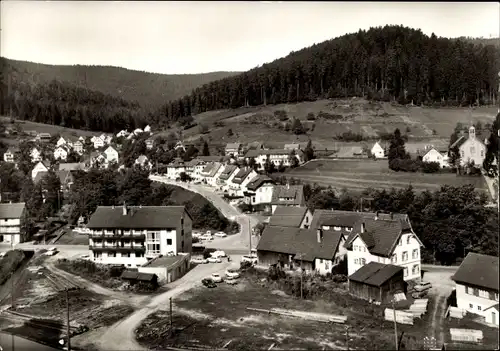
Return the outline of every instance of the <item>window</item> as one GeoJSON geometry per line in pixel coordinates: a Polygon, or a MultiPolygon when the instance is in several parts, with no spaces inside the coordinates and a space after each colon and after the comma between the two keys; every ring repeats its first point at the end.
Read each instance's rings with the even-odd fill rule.
{"type": "Polygon", "coordinates": [[[355,258],[354,260],[354,264],[359,264],[359,259],[355,258]]]}
{"type": "Polygon", "coordinates": [[[116,257],[116,253],[114,252],[110,252],[112,253],[108,253],[108,257],[116,257]]]}
{"type": "Polygon", "coordinates": [[[157,244],[148,243],[147,245],[147,249],[148,253],[153,254],[159,254],[160,252],[160,245],[159,243],[157,244]]]}
{"type": "Polygon", "coordinates": [[[398,246],[401,246],[402,244],[402,240],[400,237],[398,244],[398,246]]]}
{"type": "Polygon", "coordinates": [[[147,241],[154,242],[159,241],[160,239],[160,233],[158,232],[148,232],[147,235],[147,241]]]}
{"type": "Polygon", "coordinates": [[[418,259],[418,249],[414,249],[412,252],[412,259],[418,259]]]}
{"type": "Polygon", "coordinates": [[[481,150],[481,157],[484,157],[484,150],[481,150]]]}
{"type": "Polygon", "coordinates": [[[499,293],[495,293],[495,300],[498,301],[499,301],[499,293]]]}
{"type": "Polygon", "coordinates": [[[464,156],[464,152],[462,149],[461,154],[462,159],[465,155],[464,156]]]}
{"type": "Polygon", "coordinates": [[[419,274],[419,265],[417,264],[418,265],[413,265],[412,270],[412,275],[416,275],[419,274]]]}
{"type": "Polygon", "coordinates": [[[353,251],[357,251],[357,245],[353,245],[353,251]]]}
{"type": "Polygon", "coordinates": [[[469,304],[469,308],[472,309],[473,309],[473,304],[469,304]]]}
{"type": "Polygon", "coordinates": [[[479,289],[475,288],[473,290],[473,295],[475,296],[479,296],[479,289]]]}
{"type": "Polygon", "coordinates": [[[472,294],[473,293],[472,288],[471,288],[467,286],[464,288],[466,289],[466,293],[468,294],[472,294]]]}
{"type": "Polygon", "coordinates": [[[323,259],[318,260],[320,261],[320,264],[323,264],[323,259]]]}
{"type": "Polygon", "coordinates": [[[404,275],[405,277],[408,276],[408,267],[405,267],[404,270],[404,275]]]}
{"type": "Polygon", "coordinates": [[[408,252],[406,251],[405,250],[402,254],[402,261],[405,262],[408,260],[408,252]]]}
{"type": "Polygon", "coordinates": [[[483,290],[479,290],[479,296],[483,298],[489,298],[489,293],[487,291],[483,290]]]}
{"type": "Polygon", "coordinates": [[[481,306],[478,305],[477,307],[478,311],[481,311],[482,310],[481,306]]]}
{"type": "Polygon", "coordinates": [[[411,239],[411,235],[407,235],[407,244],[410,244],[411,239]]]}
{"type": "Polygon", "coordinates": [[[397,255],[395,254],[393,254],[391,258],[391,263],[397,263],[397,255]]]}
{"type": "Polygon", "coordinates": [[[360,264],[363,265],[367,264],[366,263],[366,259],[365,258],[361,258],[360,260],[360,264]]]}
{"type": "Polygon", "coordinates": [[[330,261],[325,260],[325,269],[328,270],[329,270],[330,267],[329,262],[330,261]]]}

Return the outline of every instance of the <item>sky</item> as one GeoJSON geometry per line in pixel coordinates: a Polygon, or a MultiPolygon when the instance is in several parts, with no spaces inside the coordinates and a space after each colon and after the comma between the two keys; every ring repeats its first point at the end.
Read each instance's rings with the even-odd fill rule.
{"type": "Polygon", "coordinates": [[[109,65],[144,71],[169,74],[200,73],[215,71],[244,71],[274,60],[305,47],[362,29],[390,24],[419,28],[426,34],[447,37],[499,37],[500,7],[497,2],[473,3],[360,2],[188,2],[50,1],[25,1],[9,0],[0,2],[0,55],[12,59],[51,64],[109,65]]]}

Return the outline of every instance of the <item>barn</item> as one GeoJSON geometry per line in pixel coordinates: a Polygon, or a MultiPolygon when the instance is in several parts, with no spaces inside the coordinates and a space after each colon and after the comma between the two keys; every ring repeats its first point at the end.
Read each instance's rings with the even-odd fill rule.
{"type": "Polygon", "coordinates": [[[402,267],[389,264],[384,264],[376,262],[370,262],[360,268],[354,273],[348,277],[349,281],[349,290],[350,294],[359,298],[366,300],[383,303],[390,303],[395,293],[401,292],[406,293],[406,283],[404,280],[404,268],[402,267]]]}

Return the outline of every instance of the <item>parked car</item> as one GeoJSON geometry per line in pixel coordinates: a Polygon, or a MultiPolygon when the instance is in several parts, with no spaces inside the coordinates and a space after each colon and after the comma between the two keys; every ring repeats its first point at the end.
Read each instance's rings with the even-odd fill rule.
{"type": "Polygon", "coordinates": [[[217,273],[212,273],[211,278],[215,283],[219,283],[223,281],[223,279],[221,275],[217,273]]]}
{"type": "Polygon", "coordinates": [[[252,264],[256,264],[258,263],[257,256],[253,255],[244,255],[241,261],[244,262],[248,262],[252,264]]]}
{"type": "Polygon", "coordinates": [[[218,250],[213,252],[212,251],[211,256],[214,257],[218,258],[225,257],[227,256],[225,252],[221,250],[218,250]]]}
{"type": "Polygon", "coordinates": [[[420,292],[428,290],[432,288],[432,284],[429,282],[422,282],[416,285],[415,285],[414,289],[416,292],[420,292]]]}
{"type": "Polygon", "coordinates": [[[212,232],[209,230],[207,231],[206,231],[205,235],[212,236],[212,232]]]}
{"type": "Polygon", "coordinates": [[[204,234],[199,237],[202,240],[212,241],[213,239],[213,237],[212,236],[207,234],[204,234]]]}
{"type": "Polygon", "coordinates": [[[413,299],[417,299],[424,298],[427,294],[428,290],[423,290],[425,291],[419,291],[421,292],[415,291],[411,294],[411,295],[413,299]]]}
{"type": "Polygon", "coordinates": [[[225,274],[227,278],[234,279],[239,278],[240,275],[239,272],[233,269],[229,269],[227,270],[226,270],[225,274]]]}
{"type": "Polygon", "coordinates": [[[201,257],[195,257],[191,259],[191,263],[198,264],[204,264],[208,263],[208,260],[201,257]]]}
{"type": "Polygon", "coordinates": [[[223,232],[218,232],[214,234],[215,237],[219,237],[222,238],[227,237],[227,234],[223,232]]]}
{"type": "Polygon", "coordinates": [[[231,285],[235,285],[238,284],[238,280],[236,279],[229,279],[225,280],[226,283],[231,285]]]}
{"type": "Polygon", "coordinates": [[[210,263],[220,263],[223,261],[220,258],[216,257],[210,257],[206,260],[210,263]]]}
{"type": "Polygon", "coordinates": [[[87,260],[91,259],[89,258],[91,257],[87,254],[83,254],[81,257],[80,255],[80,259],[87,260]]]}
{"type": "Polygon", "coordinates": [[[202,236],[202,234],[198,232],[192,232],[192,237],[194,238],[198,238],[202,236]]]}
{"type": "Polygon", "coordinates": [[[53,256],[58,253],[57,249],[54,247],[52,247],[48,249],[49,250],[45,252],[44,255],[49,256],[53,256]]]}
{"type": "Polygon", "coordinates": [[[217,286],[212,279],[208,278],[206,278],[202,280],[202,283],[205,287],[210,288],[215,288],[217,286]]]}

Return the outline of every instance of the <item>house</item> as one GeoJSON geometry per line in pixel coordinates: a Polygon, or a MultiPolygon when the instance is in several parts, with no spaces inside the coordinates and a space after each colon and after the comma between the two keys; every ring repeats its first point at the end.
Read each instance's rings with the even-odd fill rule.
{"type": "Polygon", "coordinates": [[[15,155],[16,151],[14,149],[10,148],[4,153],[3,157],[4,161],[4,162],[13,163],[15,162],[15,155]]]}
{"type": "Polygon", "coordinates": [[[257,256],[259,265],[268,266],[277,264],[281,269],[294,269],[302,267],[308,273],[316,273],[324,275],[332,272],[332,268],[339,264],[345,256],[346,251],[343,245],[345,241],[344,235],[339,232],[296,228],[294,227],[287,227],[267,226],[264,230],[257,246],[257,256]]]}
{"type": "Polygon", "coordinates": [[[381,141],[377,141],[373,146],[370,151],[371,151],[371,155],[376,159],[382,159],[386,157],[385,154],[385,148],[382,143],[381,141]]]}
{"type": "Polygon", "coordinates": [[[177,141],[176,145],[174,146],[174,150],[179,151],[177,150],[182,150],[183,153],[184,151],[185,153],[186,149],[182,142],[181,141],[177,141]]]}
{"type": "Polygon", "coordinates": [[[126,137],[130,134],[129,132],[125,130],[122,130],[116,134],[117,139],[118,138],[122,137],[126,137]]]}
{"type": "Polygon", "coordinates": [[[470,125],[469,130],[469,134],[467,138],[463,135],[458,138],[450,147],[450,149],[458,148],[459,152],[460,160],[460,165],[463,166],[472,161],[476,166],[482,167],[483,162],[485,158],[487,146],[486,147],[487,140],[484,136],[480,135],[476,135],[475,127],[470,125]]]}
{"type": "Polygon", "coordinates": [[[205,167],[201,173],[201,175],[206,184],[216,187],[216,182],[218,178],[222,172],[224,168],[222,164],[218,162],[214,162],[205,166],[205,167]]]}
{"type": "Polygon", "coordinates": [[[217,184],[218,185],[224,188],[228,189],[230,184],[234,177],[238,174],[239,170],[239,167],[235,165],[226,165],[220,175],[216,182],[217,184]]]}
{"type": "Polygon", "coordinates": [[[34,181],[36,177],[38,172],[46,172],[49,170],[50,166],[49,162],[45,161],[41,161],[37,163],[32,170],[31,174],[32,176],[32,180],[34,181]]]}
{"type": "Polygon", "coordinates": [[[452,278],[455,282],[456,286],[456,295],[457,307],[464,311],[484,317],[485,321],[498,327],[499,323],[499,315],[498,311],[499,297],[499,258],[497,257],[469,252],[455,273],[452,278]]]}
{"type": "Polygon", "coordinates": [[[112,136],[108,135],[104,137],[104,142],[107,146],[108,145],[112,142],[113,138],[112,136]]]}
{"type": "Polygon", "coordinates": [[[129,282],[129,286],[133,286],[138,283],[142,284],[150,289],[154,289],[158,287],[158,275],[151,273],[143,273],[138,270],[126,270],[121,274],[120,278],[125,281],[129,282]]]}
{"type": "Polygon", "coordinates": [[[54,151],[54,159],[57,160],[66,160],[69,153],[69,151],[66,146],[65,144],[62,146],[57,147],[54,151]]]}
{"type": "Polygon", "coordinates": [[[357,297],[372,302],[384,303],[389,303],[394,300],[394,295],[401,292],[406,293],[407,283],[403,280],[404,268],[400,266],[375,262],[370,262],[359,269],[354,273],[348,277],[348,289],[350,294],[357,297]]]}
{"type": "Polygon", "coordinates": [[[107,168],[109,165],[107,161],[106,155],[104,153],[93,151],[90,155],[90,162],[88,162],[90,167],[92,167],[107,168]]]}
{"type": "Polygon", "coordinates": [[[25,212],[25,203],[24,202],[20,203],[0,203],[0,242],[6,243],[14,245],[24,242],[25,238],[22,232],[22,226],[24,218],[25,212]]]}
{"type": "Polygon", "coordinates": [[[61,171],[84,171],[86,168],[84,163],[60,163],[59,166],[58,170],[61,171]]]}
{"type": "Polygon", "coordinates": [[[273,191],[271,202],[272,212],[273,214],[277,207],[281,205],[286,206],[300,207],[305,205],[304,190],[303,185],[278,185],[274,186],[273,191]]]}
{"type": "Polygon", "coordinates": [[[104,152],[105,156],[106,154],[106,159],[108,163],[114,162],[117,163],[119,162],[119,155],[117,151],[111,146],[109,146],[104,152]]]}
{"type": "Polygon", "coordinates": [[[366,158],[366,154],[365,156],[362,146],[347,146],[345,147],[341,147],[330,157],[337,159],[353,159],[366,158]]]}
{"type": "Polygon", "coordinates": [[[194,180],[197,181],[201,180],[201,173],[205,167],[206,164],[207,163],[197,158],[195,158],[190,161],[186,162],[185,163],[185,170],[188,175],[194,180]]]}
{"type": "Polygon", "coordinates": [[[147,133],[151,133],[151,128],[148,124],[144,129],[144,132],[147,133]]]}
{"type": "Polygon", "coordinates": [[[225,148],[225,155],[228,156],[232,156],[237,157],[241,156],[242,150],[242,144],[240,143],[228,143],[225,148]]]}
{"type": "Polygon", "coordinates": [[[143,131],[143,130],[139,128],[138,128],[134,130],[133,133],[134,135],[138,135],[144,132],[143,131]]]}
{"type": "Polygon", "coordinates": [[[49,142],[52,137],[51,136],[49,133],[39,133],[36,138],[37,141],[44,142],[49,142]]]}
{"type": "Polygon", "coordinates": [[[141,155],[135,160],[135,164],[145,168],[150,169],[152,168],[152,164],[147,157],[148,156],[142,155],[141,155]]]}
{"type": "Polygon", "coordinates": [[[40,150],[38,148],[34,147],[33,147],[30,152],[31,159],[33,163],[40,162],[42,159],[42,154],[40,150]]]}
{"type": "Polygon", "coordinates": [[[84,136],[80,136],[78,139],[78,141],[82,142],[84,144],[86,142],[86,138],[84,136]]]}
{"type": "Polygon", "coordinates": [[[184,275],[189,270],[190,266],[190,261],[191,255],[183,253],[179,253],[178,255],[174,256],[166,256],[155,258],[143,265],[138,268],[138,272],[144,274],[152,274],[157,276],[160,283],[170,283],[178,279],[184,275]]]}
{"type": "Polygon", "coordinates": [[[64,145],[68,142],[61,136],[60,137],[56,143],[56,147],[59,147],[64,145]]]}
{"type": "Polygon", "coordinates": [[[180,176],[181,173],[187,173],[186,171],[186,167],[184,162],[179,160],[175,160],[174,162],[170,163],[167,167],[167,177],[172,180],[177,180],[180,176]]]}
{"type": "Polygon", "coordinates": [[[73,150],[80,155],[82,155],[84,151],[84,142],[80,140],[77,140],[77,141],[73,143],[73,150]]]}
{"type": "Polygon", "coordinates": [[[258,175],[253,168],[247,167],[242,168],[237,172],[232,179],[228,184],[230,194],[238,196],[244,196],[244,194],[247,190],[247,186],[250,182],[252,180],[258,175]]]}
{"type": "Polygon", "coordinates": [[[106,264],[122,264],[128,267],[135,267],[143,265],[153,258],[170,254],[174,256],[181,252],[190,253],[192,246],[192,218],[183,206],[147,206],[129,207],[125,204],[121,206],[99,206],[92,215],[87,225],[91,232],[89,236],[90,257],[95,262],[106,264]]]}
{"type": "Polygon", "coordinates": [[[145,145],[146,143],[146,148],[150,150],[154,147],[154,139],[152,138],[148,138],[147,140],[146,138],[145,145]]]}
{"type": "Polygon", "coordinates": [[[104,138],[98,137],[94,137],[93,143],[94,149],[98,149],[103,147],[105,146],[105,142],[104,138]]]}
{"type": "Polygon", "coordinates": [[[253,205],[253,206],[263,204],[269,206],[269,212],[270,210],[270,205],[272,200],[272,196],[274,187],[274,181],[270,178],[264,175],[257,175],[247,184],[246,189],[244,193],[246,203],[253,205]]]}
{"type": "MultiPolygon", "coordinates": [[[[412,229],[408,218],[404,219],[390,218],[384,218],[376,214],[371,218],[362,215],[354,225],[346,241],[348,270],[348,275],[351,275],[367,263],[374,262],[397,265],[404,268],[404,277],[405,281],[412,280],[420,281],[421,277],[421,264],[420,249],[423,245],[412,229]]],[[[327,223],[337,228],[342,225],[351,224],[352,216],[345,218],[338,216],[336,224],[334,218],[327,223]]]]}
{"type": "Polygon", "coordinates": [[[254,159],[258,167],[257,166],[258,171],[263,169],[267,159],[269,158],[270,162],[272,162],[276,168],[281,164],[285,167],[291,167],[290,158],[293,151],[300,165],[303,161],[304,157],[303,151],[299,149],[299,150],[271,149],[256,149],[254,150],[248,150],[244,157],[248,163],[251,158],[254,159]]]}
{"type": "Polygon", "coordinates": [[[449,165],[448,160],[449,160],[448,156],[446,152],[441,152],[436,149],[432,146],[423,157],[422,160],[424,162],[429,162],[427,163],[434,162],[439,163],[439,164],[441,168],[445,168],[449,167],[449,165]]]}
{"type": "Polygon", "coordinates": [[[269,226],[290,227],[308,229],[311,223],[313,215],[311,211],[306,207],[277,206],[274,212],[270,218],[269,226]]]}

